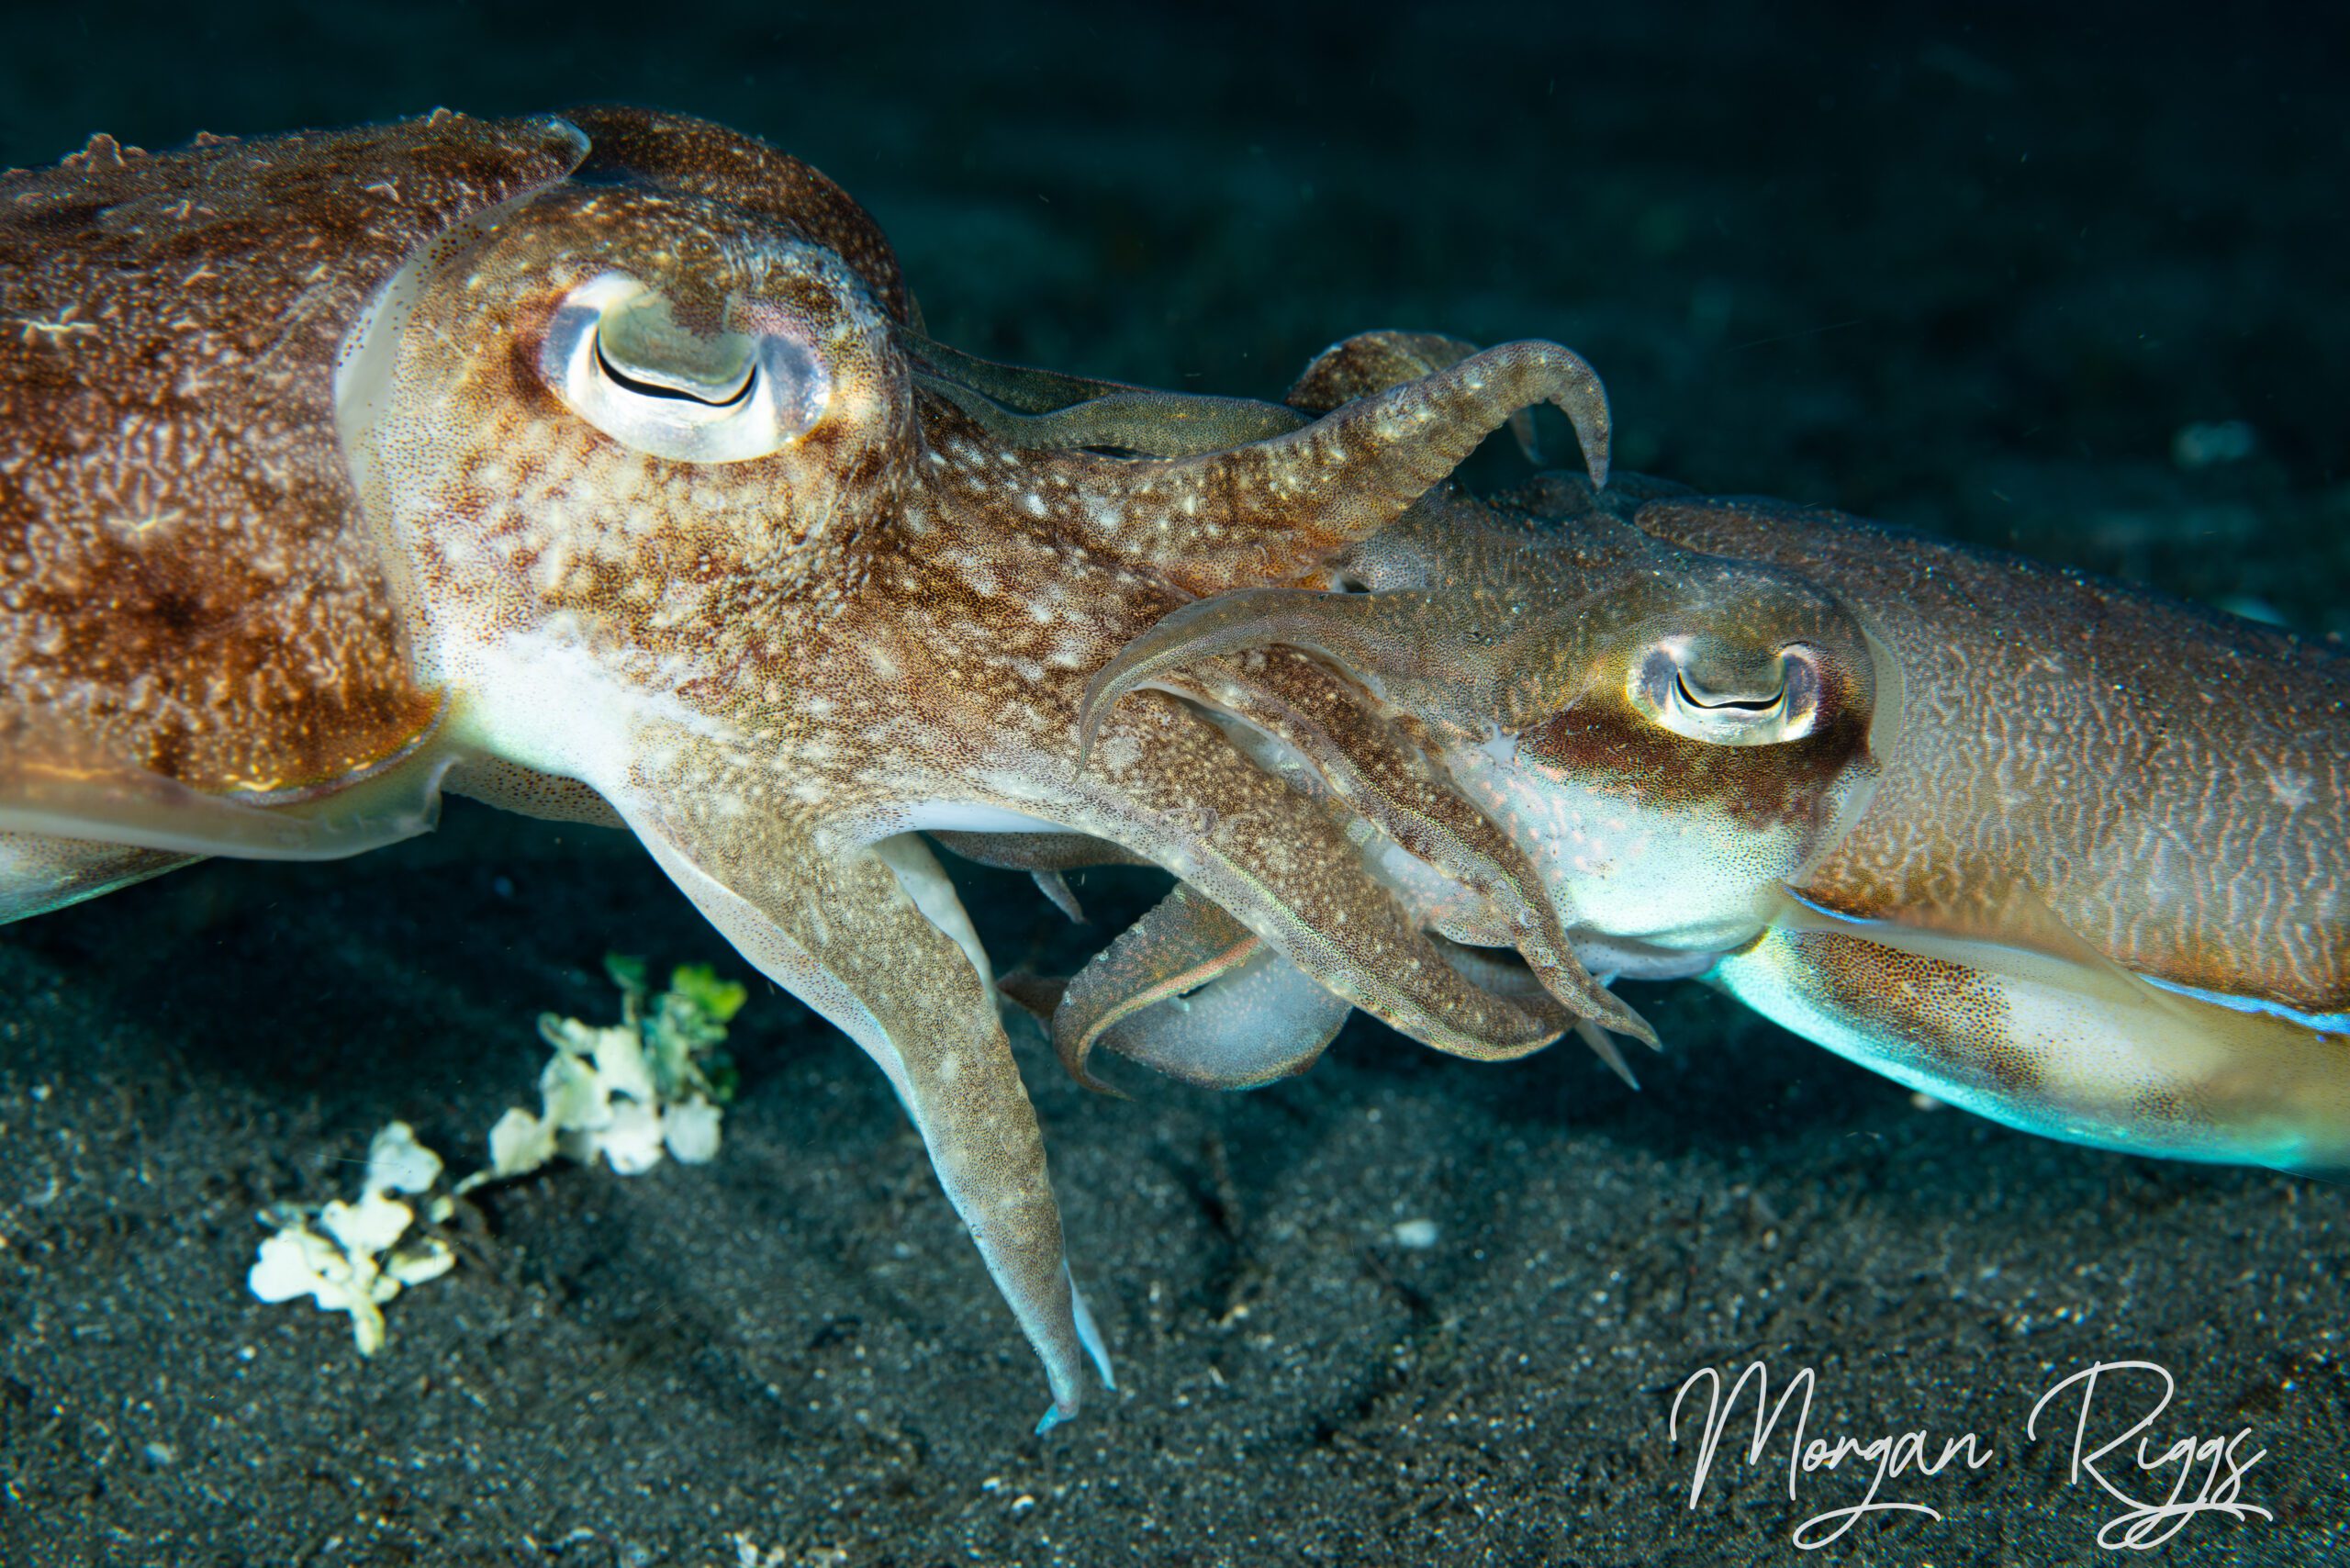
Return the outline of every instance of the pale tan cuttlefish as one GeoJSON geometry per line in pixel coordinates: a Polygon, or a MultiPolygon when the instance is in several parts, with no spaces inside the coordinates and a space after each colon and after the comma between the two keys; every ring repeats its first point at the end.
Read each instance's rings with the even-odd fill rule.
{"type": "Polygon", "coordinates": [[[1439,347],[1419,375],[1324,417],[990,365],[929,342],[883,236],[847,196],[801,162],[716,126],[634,109],[487,122],[455,116],[143,153],[101,136],[59,166],[0,178],[0,916],[34,914],[208,855],[330,858],[422,832],[444,790],[543,816],[624,824],[747,960],[852,1036],[886,1072],[1051,1383],[1049,1424],[1079,1408],[1087,1361],[1108,1362],[1069,1274],[1038,1127],[1008,1047],[989,960],[919,829],[997,857],[1033,832],[1040,872],[1081,837],[1169,868],[1281,958],[1279,1006],[1331,995],[1448,1052],[1496,1058],[1537,1048],[1574,1021],[1646,1033],[1577,959],[1530,860],[1393,733],[1351,712],[1339,680],[1301,658],[1287,688],[1368,756],[1351,800],[1292,786],[1196,706],[1157,693],[1121,705],[1080,766],[1077,711],[1094,669],[1163,614],[1202,595],[1296,577],[1404,512],[1490,431],[1545,401],[1564,409],[1604,479],[1607,409],[1589,367],[1553,343],[1439,347]],[[1526,1004],[1474,983],[1427,925],[1500,939],[1539,983],[1526,1004]],[[1432,911],[1363,847],[1372,810],[1467,896],[1432,911]]]}
{"type": "MultiPolygon", "coordinates": [[[[1299,585],[1246,588],[1180,609],[1100,672],[1087,703],[1091,725],[1147,688],[1242,715],[1263,706],[1267,659],[1309,657],[1348,677],[1360,701],[1407,727],[1449,783],[1524,850],[1591,967],[1651,978],[1700,977],[1795,1032],[1938,1099],[2040,1135],[2142,1154],[2336,1174],[2350,1171],[2350,658],[2274,629],[2085,574],[1909,533],[1819,509],[1711,497],[1630,476],[1598,492],[1578,476],[1549,476],[1488,503],[1440,492],[1299,585]]],[[[1200,1038],[1168,997],[1210,998],[1248,936],[1198,895],[1162,906],[1072,982],[1052,1019],[1065,1058],[1124,1033],[1201,1081],[1247,1082],[1297,1062],[1200,1038]]],[[[1394,382],[1394,334],[1374,334],[1326,354],[1291,394],[1304,417],[1394,382]]],[[[1491,989],[1544,1002],[1509,954],[1479,954],[1471,967],[1491,989]]],[[[1297,767],[1344,778],[1345,761],[1292,745],[1297,767]]]]}

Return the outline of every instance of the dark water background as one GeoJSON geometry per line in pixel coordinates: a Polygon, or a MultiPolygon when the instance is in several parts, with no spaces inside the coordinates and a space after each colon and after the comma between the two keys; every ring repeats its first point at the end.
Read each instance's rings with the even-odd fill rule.
{"type": "MultiPolygon", "coordinates": [[[[1041,1385],[877,1073],[846,1042],[766,989],[737,1030],[744,1087],[717,1164],[628,1180],[575,1170],[494,1193],[464,1216],[461,1268],[394,1305],[387,1350],[362,1364],[338,1318],[252,1302],[242,1284],[266,1202],[345,1195],[370,1132],[397,1114],[460,1162],[536,1076],[538,1010],[606,1016],[605,949],[738,963],[632,848],[456,805],[434,839],[333,868],[207,866],[0,935],[0,1562],[905,1564],[953,1562],[1781,1563],[1796,1518],[1859,1495],[1849,1471],[1787,1502],[1780,1473],[1729,1470],[1695,1509],[1663,1422],[1673,1389],[1702,1364],[1819,1368],[1815,1432],[1984,1432],[1999,1458],[1979,1474],[1891,1485],[1948,1517],[1879,1519],[1803,1561],[1865,1564],[2089,1563],[2111,1504],[2066,1483],[2062,1451],[2022,1440],[2023,1411],[2055,1375],[2102,1357],[2159,1360],[2182,1379],[2164,1435],[2253,1430],[2270,1454],[2246,1488],[2275,1521],[2197,1520],[2159,1562],[2350,1563],[2344,1189],[2075,1150],[1935,1111],[1690,987],[1637,996],[1673,1045],[1635,1097],[1571,1049],[1501,1070],[1440,1060],[1359,1021],[1309,1078],[1249,1096],[1087,1097],[1028,1055],[1077,1262],[1117,1350],[1125,1390],[1042,1443],[1026,1436],[1041,1385]],[[1434,1248],[1399,1248],[1396,1224],[1434,1220],[1434,1248]]],[[[1570,342],[1607,376],[1626,467],[1861,512],[2269,612],[2312,637],[2350,633],[2350,120],[2344,32],[2295,8],[1500,7],[739,6],[57,8],[11,16],[0,52],[0,166],[50,161],[100,129],[145,146],[454,107],[492,115],[618,96],[715,118],[809,157],[878,216],[939,337],[978,352],[1154,384],[1272,397],[1324,342],[1371,325],[1570,342]],[[2255,439],[2242,461],[2182,465],[2182,431],[2240,420],[2255,439]]],[[[1017,879],[972,873],[967,891],[1002,958],[1067,965],[1083,947],[1017,879]]],[[[1147,895],[1131,877],[1081,888],[1112,918],[1147,895]]]]}

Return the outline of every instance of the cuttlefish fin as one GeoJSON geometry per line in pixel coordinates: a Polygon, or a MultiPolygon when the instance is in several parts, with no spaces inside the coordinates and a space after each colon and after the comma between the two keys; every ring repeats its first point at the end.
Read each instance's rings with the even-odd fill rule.
{"type": "Polygon", "coordinates": [[[2111,1000],[2175,1013],[2181,1001],[2119,963],[2076,931],[2029,880],[2020,877],[1961,875],[1955,883],[1970,890],[1969,897],[1946,902],[1913,902],[1890,918],[1866,918],[1845,913],[1800,889],[1785,887],[1774,905],[1770,922],[1774,929],[1860,936],[1924,958],[1980,965],[1984,954],[1996,950],[2015,963],[2056,964],[2087,978],[2111,1000]]]}
{"type": "Polygon", "coordinates": [[[984,957],[943,869],[915,834],[867,846],[828,849],[795,823],[731,807],[759,796],[754,765],[687,737],[673,737],[662,776],[604,790],[666,873],[750,962],[848,1034],[884,1070],[923,1141],[937,1177],[1045,1367],[1054,1399],[1040,1431],[1077,1413],[1089,1356],[1106,1384],[1114,1386],[1106,1356],[1071,1283],[1040,1130],[1004,1035],[984,957]]]}
{"type": "Polygon", "coordinates": [[[1092,767],[1077,780],[1082,794],[1068,803],[1069,820],[1119,837],[1162,865],[1268,942],[1329,991],[1434,1048],[1476,1060],[1514,1059],[1553,1041],[1563,1026],[1477,989],[1449,966],[1397,895],[1364,865],[1358,821],[1329,800],[1308,797],[1243,754],[1213,721],[1169,695],[1141,692],[1105,722],[1092,767]]]}
{"type": "MultiPolygon", "coordinates": [[[[1445,334],[1389,330],[1366,331],[1334,343],[1315,358],[1284,395],[1284,403],[1317,416],[1453,365],[1480,352],[1475,342],[1445,334]]],[[[1543,460],[1529,409],[1519,409],[1507,422],[1524,457],[1539,467],[1543,460]]]]}
{"type": "Polygon", "coordinates": [[[1535,978],[1578,1022],[1587,1020],[1656,1045],[1654,1031],[1582,965],[1539,872],[1516,843],[1454,788],[1425,745],[1414,745],[1371,707],[1370,699],[1303,654],[1277,647],[1250,661],[1246,671],[1224,659],[1162,678],[1164,683],[1277,739],[1307,760],[1332,792],[1412,856],[1468,888],[1484,902],[1535,978]]]}
{"type": "Polygon", "coordinates": [[[198,857],[106,842],[0,831],[0,924],[67,907],[192,863],[198,857]]]}
{"type": "Polygon", "coordinates": [[[1792,890],[1761,940],[1722,959],[1709,978],[1753,1008],[1846,1057],[1962,1107],[2037,1134],[2136,1152],[2335,1174],[2350,1166],[2350,1033],[2260,1004],[2159,985],[2115,962],[2056,915],[2039,890],[2011,879],[1960,879],[1964,901],[1901,909],[1888,919],[1852,916],[1792,890]]]}
{"type": "Polygon", "coordinates": [[[173,778],[117,759],[46,726],[23,728],[0,714],[0,832],[129,846],[176,855],[301,860],[343,858],[430,831],[437,823],[442,780],[457,757],[430,745],[430,728],[397,754],[344,778],[317,787],[216,793],[197,790],[173,778]]]}
{"type": "Polygon", "coordinates": [[[1608,465],[1609,417],[1604,390],[1588,364],[1555,343],[1526,340],[1483,351],[1418,379],[1353,401],[1298,430],[1227,450],[1166,459],[1124,459],[1078,452],[1048,453],[1035,463],[1040,491],[1085,498],[1063,521],[1075,542],[1107,557],[1144,566],[1189,592],[1203,596],[1243,585],[1293,579],[1338,548],[1383,529],[1451,473],[1485,436],[1531,404],[1555,402],[1575,426],[1595,487],[1604,485],[1608,465]]]}

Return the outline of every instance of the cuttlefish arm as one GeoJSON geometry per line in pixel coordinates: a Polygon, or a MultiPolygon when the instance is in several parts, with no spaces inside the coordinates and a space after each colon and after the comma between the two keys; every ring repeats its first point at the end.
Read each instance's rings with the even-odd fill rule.
{"type": "Polygon", "coordinates": [[[1279,645],[1300,650],[1359,676],[1404,673],[1423,666],[1438,651],[1425,633],[1432,619],[1442,612],[1438,596],[1419,589],[1377,594],[1336,594],[1307,588],[1275,587],[1238,589],[1181,606],[1125,645],[1090,680],[1080,708],[1080,747],[1090,752],[1104,720],[1126,696],[1206,660],[1279,645]]]}
{"type": "Polygon", "coordinates": [[[1167,1075],[1204,1088],[1233,1089],[1255,1087],[1302,1071],[1328,1046],[1350,1010],[1196,890],[1181,885],[1102,952],[1069,983],[1050,1017],[1055,1048],[1072,1075],[1091,1087],[1103,1088],[1087,1066],[1093,1048],[1102,1045],[1167,1075]]]}
{"type": "Polygon", "coordinates": [[[1327,669],[1295,651],[1272,647],[1246,662],[1214,660],[1162,675],[1164,684],[1277,740],[1304,757],[1339,801],[1383,833],[1408,855],[1473,893],[1485,918],[1480,935],[1495,945],[1515,947],[1541,985],[1578,1020],[1589,1019],[1656,1046],[1654,1031],[1578,961],[1557,908],[1522,849],[1452,787],[1437,762],[1327,669]]]}
{"type": "Polygon", "coordinates": [[[1170,458],[1118,458],[1079,450],[1039,454],[1034,458],[1036,515],[1056,511],[1065,498],[1080,498],[1069,520],[1070,539],[1099,555],[1148,569],[1186,592],[1206,595],[1246,585],[1296,578],[1337,549],[1391,523],[1452,471],[1483,438],[1531,404],[1555,403],[1575,427],[1594,484],[1604,485],[1608,466],[1609,417],[1601,382],[1582,357],[1553,342],[1528,341],[1494,346],[1414,381],[1360,398],[1294,431],[1233,449],[1170,458]]]}
{"type": "MultiPolygon", "coordinates": [[[[1102,717],[1123,694],[1152,682],[1228,714],[1305,756],[1334,792],[1419,860],[1468,887],[1500,917],[1494,939],[1517,947],[1541,985],[1565,1004],[1570,1023],[1596,1021],[1656,1045],[1654,1032],[1578,963],[1552,905],[1516,845],[1431,771],[1423,748],[1392,734],[1364,701],[1303,657],[1279,653],[1254,658],[1247,672],[1209,657],[1221,649],[1257,650],[1285,640],[1353,670],[1427,668],[1435,664],[1442,633],[1411,635],[1414,605],[1408,596],[1384,595],[1376,606],[1358,599],[1333,611],[1328,595],[1277,588],[1241,589],[1185,607],[1122,651],[1092,681],[1080,710],[1080,751],[1089,751],[1102,717]],[[1330,626],[1337,635],[1316,638],[1313,626],[1330,626]]],[[[1397,393],[1480,357],[1473,343],[1436,334],[1380,331],[1343,340],[1319,355],[1286,395],[1290,408],[1318,414],[1397,393]]],[[[1144,410],[1162,395],[1130,400],[1109,387],[995,387],[1000,393],[1033,392],[1034,425],[1144,410]]],[[[1161,432],[1118,434],[1115,444],[1180,451],[1186,427],[1170,420],[1161,432]]],[[[1578,1028],[1598,1055],[1627,1078],[1620,1056],[1596,1029],[1578,1028]]],[[[1262,418],[1243,410],[1226,433],[1212,417],[1191,427],[1220,439],[1262,418]]],[[[1578,421],[1587,449],[1598,456],[1605,433],[1604,405],[1597,422],[1578,421]]],[[[1509,420],[1522,445],[1532,452],[1531,424],[1522,408],[1509,420]]],[[[1107,440],[1108,422],[1096,422],[1085,432],[1107,440]]],[[[1604,457],[1592,465],[1595,483],[1605,479],[1604,457]]]]}
{"type": "Polygon", "coordinates": [[[1227,450],[1289,433],[1310,421],[1293,409],[1248,399],[1206,397],[1136,388],[1108,391],[1082,402],[1046,410],[1027,411],[1006,408],[974,388],[940,378],[922,376],[919,384],[953,402],[1004,447],[1022,453],[1058,450],[1113,451],[1156,458],[1185,457],[1227,450]]]}
{"type": "MultiPolygon", "coordinates": [[[[1474,342],[1447,334],[1380,330],[1356,334],[1330,345],[1313,360],[1283,396],[1285,406],[1314,415],[1325,414],[1364,397],[1375,395],[1459,364],[1481,352],[1474,342]]],[[[1526,459],[1539,465],[1542,460],[1530,409],[1521,409],[1511,416],[1507,425],[1526,459]]]]}
{"type": "Polygon", "coordinates": [[[1448,965],[1404,902],[1364,866],[1359,817],[1300,790],[1243,754],[1215,722],[1167,693],[1139,692],[1104,724],[1091,760],[1054,787],[1057,764],[1036,757],[1022,794],[975,802],[1021,811],[1120,844],[1168,868],[1337,996],[1439,1051],[1485,1060],[1514,1058],[1555,1040],[1561,1025],[1476,988],[1448,965]]]}
{"type": "Polygon", "coordinates": [[[883,1070],[922,1138],[938,1179],[1046,1369],[1054,1404],[1038,1424],[1041,1432],[1078,1411],[1087,1360],[1114,1386],[1105,1350],[1069,1275],[1040,1130],[1004,1035],[985,957],[941,868],[914,835],[864,846],[827,849],[809,827],[762,807],[765,779],[723,746],[675,734],[642,747],[627,788],[605,791],[666,873],[750,962],[849,1035],[883,1070]]]}
{"type": "MultiPolygon", "coordinates": [[[[1290,388],[1281,404],[1169,392],[999,364],[923,342],[918,351],[926,366],[919,383],[950,398],[1005,445],[1020,453],[1056,449],[1113,449],[1139,457],[1176,458],[1225,451],[1289,433],[1347,404],[1447,370],[1481,352],[1475,343],[1446,335],[1383,330],[1355,335],[1325,350],[1290,388]]],[[[1529,461],[1540,462],[1529,409],[1512,412],[1506,421],[1529,461]]]]}

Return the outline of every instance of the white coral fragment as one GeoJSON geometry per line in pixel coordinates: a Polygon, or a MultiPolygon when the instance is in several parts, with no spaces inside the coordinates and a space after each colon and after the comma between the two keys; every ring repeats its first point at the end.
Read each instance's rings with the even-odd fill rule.
{"type": "Polygon", "coordinates": [[[601,1153],[616,1172],[624,1175],[641,1174],[660,1163],[665,1154],[659,1109],[630,1098],[611,1105],[602,1126],[571,1133],[563,1141],[565,1153],[586,1164],[601,1153]]]}
{"type": "Polygon", "coordinates": [[[380,1192],[369,1191],[355,1204],[330,1202],[319,1212],[319,1226],[352,1257],[378,1255],[389,1250],[415,1219],[411,1208],[380,1192]]]}
{"type": "Polygon", "coordinates": [[[483,1181],[520,1175],[540,1168],[554,1158],[556,1148],[556,1129],[553,1123],[519,1107],[509,1109],[492,1127],[488,1136],[492,1165],[488,1171],[467,1179],[462,1186],[468,1189],[483,1181]]]}
{"type": "Polygon", "coordinates": [[[706,1163],[714,1158],[719,1148],[721,1114],[719,1108],[706,1101],[697,1099],[667,1108],[663,1116],[663,1138],[670,1157],[685,1164],[706,1163]]]}
{"type": "Polygon", "coordinates": [[[396,1191],[412,1194],[427,1192],[443,1170],[442,1159],[417,1139],[409,1125],[397,1120],[379,1131],[371,1142],[364,1190],[369,1193],[396,1191]]]}
{"type": "Polygon", "coordinates": [[[397,1245],[415,1220],[414,1211],[390,1192],[423,1193],[438,1178],[442,1164],[405,1123],[393,1122],[374,1138],[360,1198],[354,1203],[330,1202],[314,1212],[284,1204],[264,1219],[279,1228],[262,1242],[248,1275],[249,1289],[263,1302],[283,1303],[308,1295],[320,1309],[351,1316],[355,1343],[362,1355],[371,1356],[382,1346],[386,1332],[382,1308],[406,1287],[420,1284],[449,1271],[455,1259],[444,1242],[429,1237],[404,1249],[397,1245]]]}
{"type": "Polygon", "coordinates": [[[623,1022],[602,1027],[549,1014],[539,1019],[540,1034],[555,1052],[540,1075],[540,1112],[511,1108],[490,1128],[490,1168],[459,1184],[461,1193],[487,1182],[529,1173],[560,1155],[584,1164],[601,1159],[621,1175],[641,1174],[668,1158],[686,1163],[705,1163],[717,1154],[728,1070],[719,1046],[745,994],[741,985],[719,980],[705,968],[688,966],[675,971],[671,990],[648,998],[640,966],[615,959],[609,964],[624,992],[623,1022]]]}

